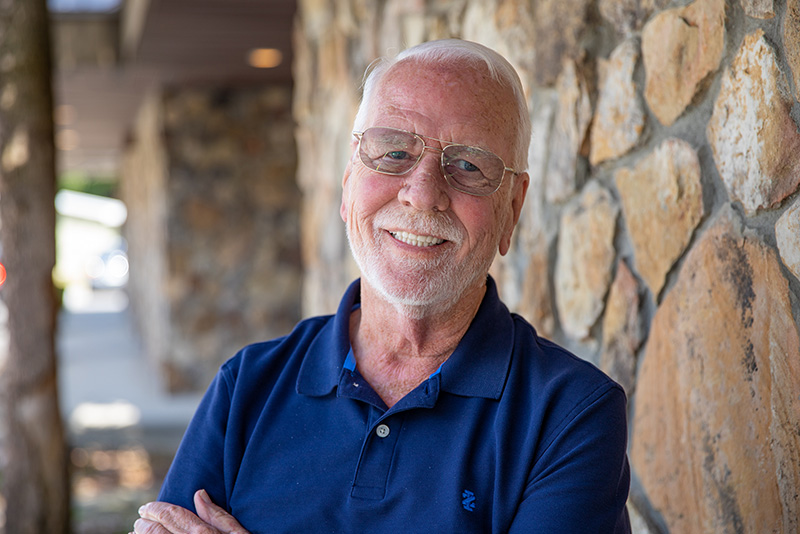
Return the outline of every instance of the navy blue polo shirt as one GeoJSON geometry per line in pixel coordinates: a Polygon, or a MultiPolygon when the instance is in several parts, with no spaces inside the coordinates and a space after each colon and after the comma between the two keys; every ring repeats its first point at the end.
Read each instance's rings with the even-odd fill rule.
{"type": "Polygon", "coordinates": [[[486,295],[470,327],[453,354],[434,374],[389,409],[359,373],[349,347],[349,315],[359,304],[360,284],[357,280],[346,292],[336,315],[303,320],[287,337],[248,346],[222,366],[194,416],[163,485],[160,498],[193,510],[192,494],[201,487],[253,534],[395,532],[426,533],[626,533],[630,531],[625,505],[630,482],[626,450],[626,400],[623,390],[595,367],[539,336],[523,318],[511,313],[499,299],[493,279],[489,278],[486,295]]]}

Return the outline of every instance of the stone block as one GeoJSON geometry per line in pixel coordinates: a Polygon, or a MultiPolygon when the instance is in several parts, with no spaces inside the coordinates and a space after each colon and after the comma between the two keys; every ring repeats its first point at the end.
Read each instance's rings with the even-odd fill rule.
{"type": "Polygon", "coordinates": [[[588,28],[590,8],[592,2],[588,0],[542,0],[535,3],[533,15],[535,46],[536,53],[535,58],[534,77],[538,85],[549,86],[554,83],[561,69],[565,59],[579,57],[581,49],[581,38],[588,28]]]}
{"type": "Polygon", "coordinates": [[[603,322],[603,335],[600,368],[621,385],[629,396],[633,393],[634,387],[636,360],[636,353],[642,341],[642,330],[639,309],[640,301],[637,281],[624,261],[619,261],[617,269],[617,273],[609,291],[603,322]]]}
{"type": "Polygon", "coordinates": [[[662,124],[671,125],[684,111],[701,88],[708,75],[718,69],[724,48],[725,38],[725,0],[698,0],[688,6],[664,11],[653,17],[645,26],[642,32],[642,53],[646,74],[645,97],[651,110],[662,124]]]}
{"type": "Polygon", "coordinates": [[[793,102],[784,76],[778,67],[775,51],[768,43],[761,29],[746,36],[732,64],[723,75],[719,94],[714,105],[713,114],[707,126],[707,136],[712,148],[714,160],[731,198],[740,201],[749,215],[761,209],[773,207],[797,189],[800,179],[800,135],[790,113],[793,102]]]}
{"type": "Polygon", "coordinates": [[[594,120],[591,132],[590,164],[596,165],[604,161],[622,156],[634,147],[640,139],[645,123],[645,116],[633,78],[634,70],[639,57],[639,49],[635,39],[628,39],[618,46],[612,53],[608,60],[599,60],[599,88],[594,120]]]}
{"type": "Polygon", "coordinates": [[[696,152],[683,140],[667,139],[653,153],[642,159],[633,169],[621,168],[615,175],[616,184],[619,191],[626,223],[634,247],[636,268],[654,295],[658,295],[664,284],[666,275],[683,252],[704,212],[703,208],[700,164],[696,152]]]}
{"type": "Polygon", "coordinates": [[[784,264],[792,273],[796,278],[800,279],[800,199],[797,199],[792,206],[784,212],[777,222],[775,227],[777,243],[781,258],[784,264]]]}
{"type": "Polygon", "coordinates": [[[463,16],[461,20],[461,31],[466,39],[481,43],[494,49],[497,49],[500,39],[499,29],[495,25],[495,19],[496,7],[494,2],[466,2],[463,16]]]}
{"type": "Polygon", "coordinates": [[[650,16],[655,11],[663,9],[669,5],[669,0],[598,0],[598,9],[603,18],[612,23],[619,34],[628,37],[641,30],[644,23],[650,16]]]}
{"type": "Polygon", "coordinates": [[[524,316],[536,329],[541,336],[550,337],[555,333],[555,325],[549,269],[551,255],[549,251],[550,240],[543,233],[538,233],[534,238],[519,239],[507,256],[496,258],[490,272],[496,279],[500,288],[500,296],[511,310],[524,316]]]}
{"type": "Polygon", "coordinates": [[[619,208],[608,191],[593,180],[586,187],[576,203],[566,207],[561,219],[555,274],[555,288],[556,304],[564,331],[577,339],[585,339],[603,310],[605,297],[609,287],[615,254],[614,244],[615,226],[619,208]]]}
{"type": "Polygon", "coordinates": [[[800,338],[792,313],[787,280],[783,277],[775,251],[742,230],[739,218],[731,208],[725,209],[688,254],[678,279],[655,314],[636,387],[631,460],[650,502],[663,518],[671,532],[798,532],[800,507],[800,338]]]}
{"type": "Polygon", "coordinates": [[[770,19],[775,17],[775,11],[774,0],[742,0],[742,6],[744,11],[748,16],[759,19],[770,19]]]}
{"type": "Polygon", "coordinates": [[[581,186],[580,157],[588,157],[588,131],[592,118],[592,110],[590,78],[581,66],[572,60],[567,60],[555,85],[559,101],[554,120],[553,130],[549,138],[548,165],[545,175],[546,185],[546,199],[550,202],[563,202],[572,196],[581,186]]]}
{"type": "Polygon", "coordinates": [[[787,0],[786,11],[783,23],[783,39],[786,58],[791,70],[792,78],[794,82],[795,98],[800,100],[800,0],[787,0]]]}
{"type": "MultiPolygon", "coordinates": [[[[507,58],[516,69],[527,93],[529,83],[534,77],[536,54],[533,49],[535,21],[532,12],[534,8],[533,4],[527,0],[499,0],[493,18],[498,37],[493,41],[494,49],[507,58]]],[[[448,2],[449,10],[453,9],[453,2],[448,2]]]]}

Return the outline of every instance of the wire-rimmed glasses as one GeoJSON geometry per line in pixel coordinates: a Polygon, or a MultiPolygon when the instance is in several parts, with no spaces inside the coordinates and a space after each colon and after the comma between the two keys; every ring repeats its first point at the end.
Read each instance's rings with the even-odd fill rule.
{"type": "Polygon", "coordinates": [[[479,147],[457,144],[449,144],[445,141],[399,129],[384,127],[371,127],[362,132],[352,132],[359,140],[358,149],[359,159],[368,169],[385,175],[398,176],[406,174],[416,167],[421,159],[425,149],[435,150],[441,153],[440,163],[442,172],[448,184],[457,191],[476,196],[488,196],[498,190],[502,183],[506,171],[517,174],[515,170],[506,166],[502,159],[491,151],[479,147]],[[425,144],[423,137],[443,143],[443,149],[425,144]]]}

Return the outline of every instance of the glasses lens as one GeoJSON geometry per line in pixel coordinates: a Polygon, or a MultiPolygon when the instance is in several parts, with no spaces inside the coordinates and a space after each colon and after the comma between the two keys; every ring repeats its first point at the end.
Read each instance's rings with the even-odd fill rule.
{"type": "Polygon", "coordinates": [[[362,134],[359,146],[359,156],[362,162],[369,168],[378,172],[388,174],[404,174],[414,167],[421,156],[424,146],[422,140],[410,133],[390,128],[373,127],[368,129],[362,134]]]}
{"type": "Polygon", "coordinates": [[[475,147],[460,145],[454,145],[444,148],[442,159],[444,170],[453,187],[464,192],[475,195],[490,195],[498,189],[502,181],[504,173],[504,163],[498,156],[491,152],[475,147]]]}

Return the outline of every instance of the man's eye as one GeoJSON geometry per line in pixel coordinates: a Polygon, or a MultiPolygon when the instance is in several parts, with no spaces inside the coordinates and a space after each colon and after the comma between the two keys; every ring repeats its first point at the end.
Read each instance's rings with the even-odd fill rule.
{"type": "Polygon", "coordinates": [[[398,160],[408,159],[409,156],[407,152],[398,150],[399,151],[390,151],[385,154],[385,157],[393,159],[398,160]]]}
{"type": "Polygon", "coordinates": [[[461,159],[454,162],[453,165],[459,170],[470,172],[475,172],[481,170],[477,166],[466,160],[461,159]]]}

